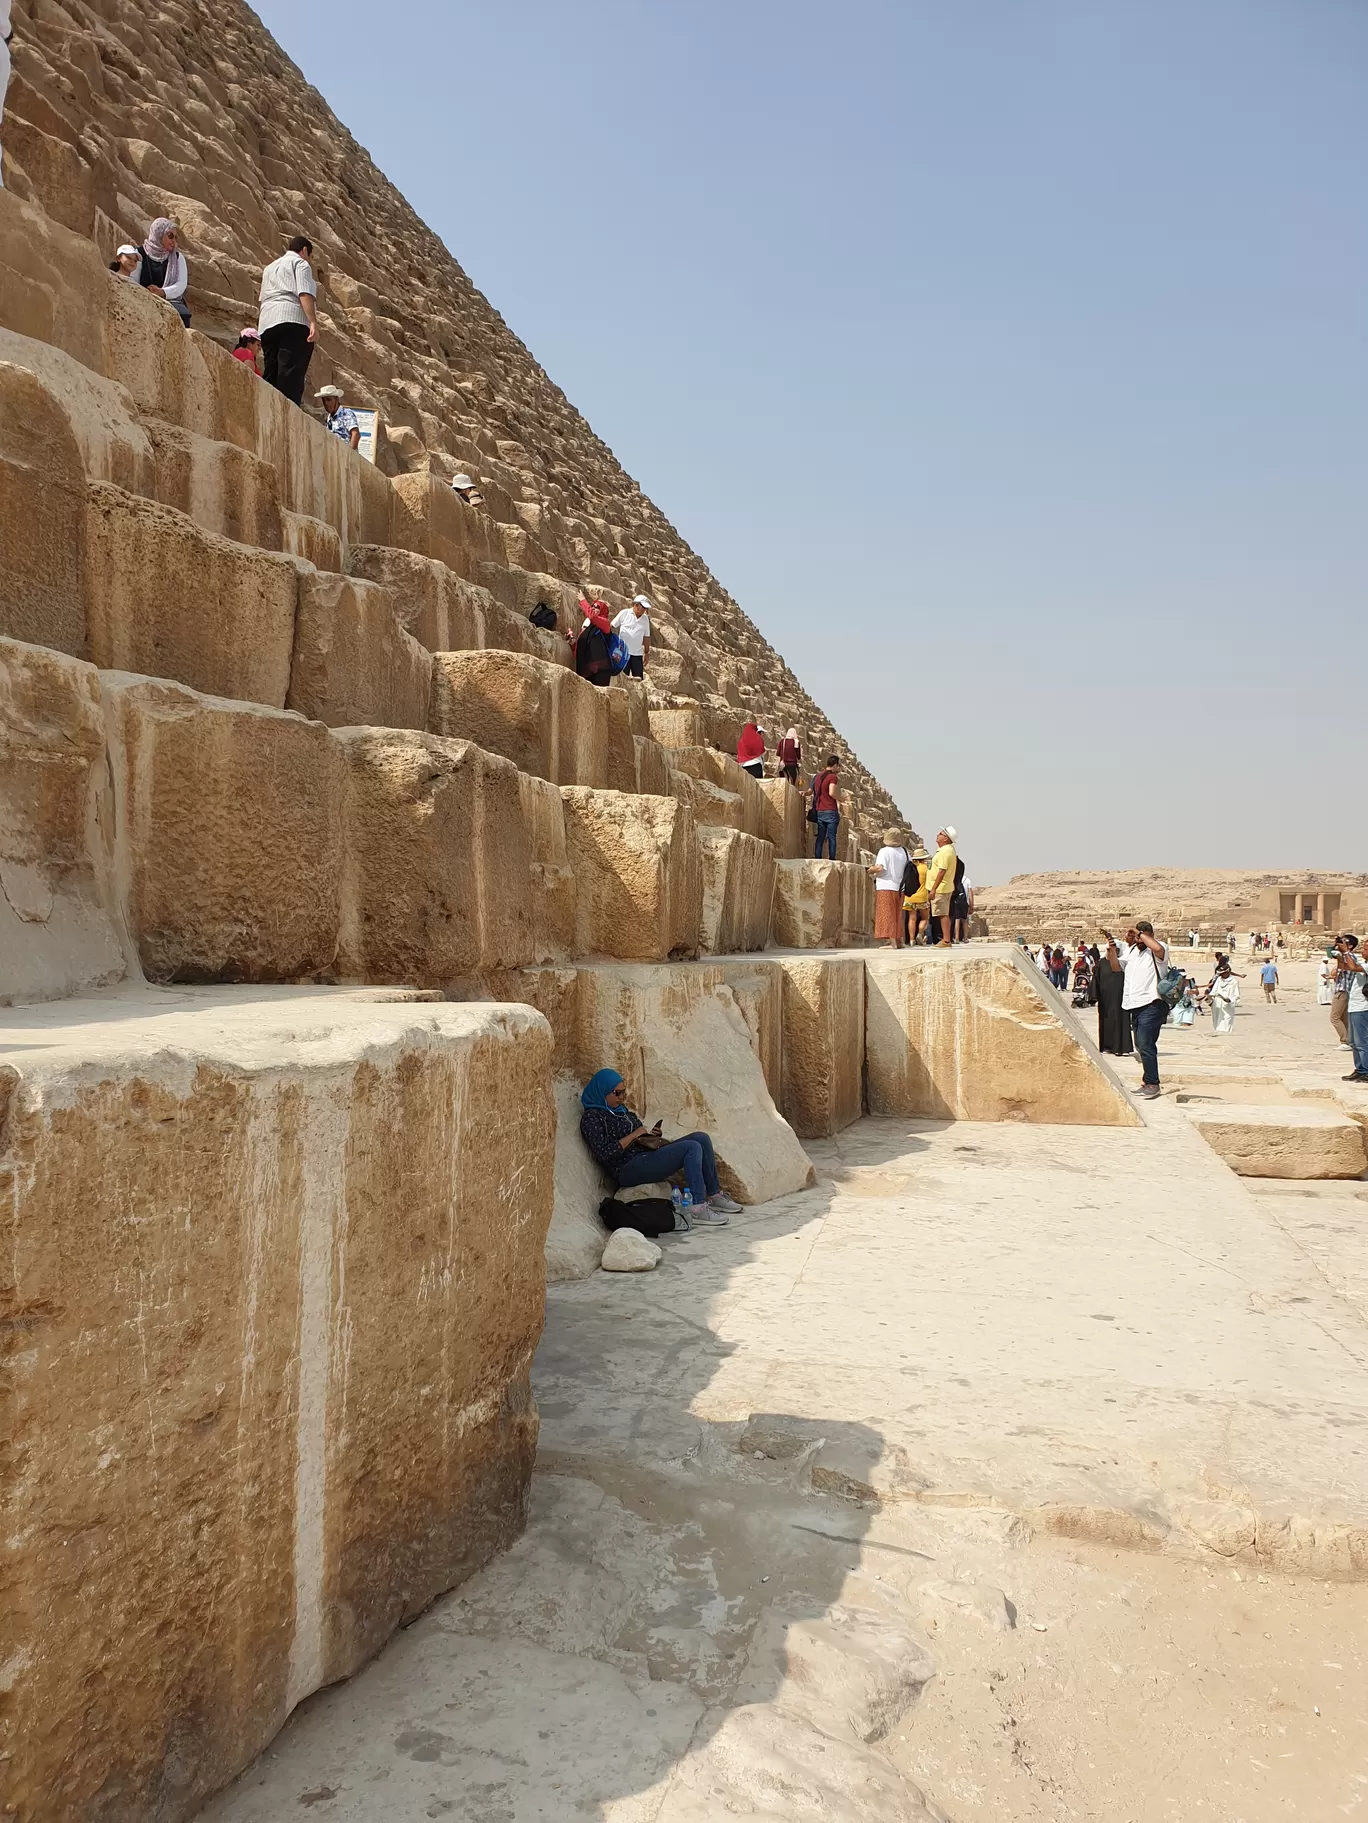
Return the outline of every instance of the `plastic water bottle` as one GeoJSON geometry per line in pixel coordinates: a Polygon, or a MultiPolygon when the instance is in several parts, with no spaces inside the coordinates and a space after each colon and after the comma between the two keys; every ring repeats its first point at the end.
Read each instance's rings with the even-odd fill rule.
{"type": "Polygon", "coordinates": [[[691,1191],[687,1187],[682,1191],[681,1202],[681,1209],[686,1221],[691,1224],[691,1214],[693,1206],[691,1191]]]}
{"type": "MultiPolygon", "coordinates": [[[[672,1207],[677,1219],[682,1211],[682,1201],[680,1189],[675,1185],[671,1191],[671,1199],[672,1207]]],[[[678,1219],[675,1226],[679,1226],[678,1219]]]]}

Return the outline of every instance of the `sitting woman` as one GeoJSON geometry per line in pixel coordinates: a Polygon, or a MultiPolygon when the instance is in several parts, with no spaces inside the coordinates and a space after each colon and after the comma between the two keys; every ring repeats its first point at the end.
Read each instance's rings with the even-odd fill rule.
{"type": "Polygon", "coordinates": [[[659,1127],[650,1134],[635,1114],[625,1106],[625,1083],[618,1072],[606,1068],[596,1073],[582,1093],[581,1134],[592,1155],[619,1188],[658,1182],[682,1170],[693,1201],[691,1216],[695,1226],[725,1226],[730,1215],[742,1207],[721,1190],[711,1139],[699,1131],[676,1140],[659,1143],[659,1127]]]}

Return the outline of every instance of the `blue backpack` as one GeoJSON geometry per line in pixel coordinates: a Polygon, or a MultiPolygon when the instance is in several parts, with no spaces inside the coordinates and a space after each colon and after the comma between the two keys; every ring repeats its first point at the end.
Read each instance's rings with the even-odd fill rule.
{"type": "Polygon", "coordinates": [[[629,654],[625,642],[619,633],[615,631],[608,636],[608,648],[611,671],[614,676],[626,670],[629,660],[629,654]]]}

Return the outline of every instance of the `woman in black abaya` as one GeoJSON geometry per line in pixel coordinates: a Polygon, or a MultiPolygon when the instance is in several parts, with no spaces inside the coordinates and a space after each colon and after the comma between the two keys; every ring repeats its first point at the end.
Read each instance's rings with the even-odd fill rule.
{"type": "Polygon", "coordinates": [[[1098,1046],[1100,1051],[1114,1055],[1130,1055],[1133,1050],[1130,1016],[1122,1009],[1124,986],[1124,967],[1118,962],[1114,967],[1103,951],[1094,971],[1098,1013],[1098,1046]]]}

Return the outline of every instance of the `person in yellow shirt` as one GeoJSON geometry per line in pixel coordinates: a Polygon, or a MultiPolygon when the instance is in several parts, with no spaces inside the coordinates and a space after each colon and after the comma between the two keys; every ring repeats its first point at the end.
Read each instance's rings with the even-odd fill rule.
{"type": "Polygon", "coordinates": [[[930,858],[925,847],[919,844],[911,853],[910,858],[917,868],[918,882],[917,892],[903,896],[903,909],[908,919],[907,940],[911,945],[921,941],[921,933],[929,924],[929,896],[927,888],[927,880],[930,858]]]}
{"type": "Polygon", "coordinates": [[[937,947],[949,947],[953,944],[950,908],[958,859],[955,844],[956,831],[948,826],[938,832],[936,853],[930,865],[927,883],[931,915],[939,920],[941,933],[937,947]]]}

